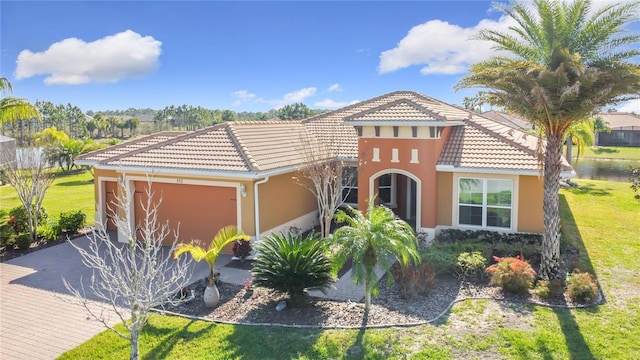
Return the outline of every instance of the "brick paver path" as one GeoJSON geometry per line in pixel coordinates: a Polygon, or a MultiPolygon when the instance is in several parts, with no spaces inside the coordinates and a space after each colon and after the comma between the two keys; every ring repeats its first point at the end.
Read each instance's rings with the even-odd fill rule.
{"type": "MultiPolygon", "coordinates": [[[[70,277],[69,273],[76,275],[83,272],[77,253],[69,244],[62,244],[23,256],[0,264],[0,359],[53,359],[84,342],[105,329],[102,324],[94,320],[89,320],[86,310],[81,306],[67,302],[74,297],[68,295],[62,283],[61,276],[70,277]]],[[[112,325],[121,321],[112,313],[108,320],[112,325]]]]}

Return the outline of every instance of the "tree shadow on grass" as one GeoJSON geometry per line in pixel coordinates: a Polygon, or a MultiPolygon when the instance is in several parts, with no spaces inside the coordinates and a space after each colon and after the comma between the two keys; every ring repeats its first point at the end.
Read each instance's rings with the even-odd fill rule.
{"type": "Polygon", "coordinates": [[[69,181],[56,183],[54,186],[70,187],[77,186],[87,185],[92,183],[93,181],[92,179],[91,181],[85,180],[76,180],[72,181],[69,181]]]}
{"type": "Polygon", "coordinates": [[[166,359],[176,344],[193,340],[211,331],[212,327],[218,326],[212,323],[205,326],[196,331],[193,331],[189,328],[195,324],[196,320],[191,320],[182,327],[178,329],[172,328],[166,328],[155,326],[150,323],[145,326],[144,332],[154,337],[162,337],[165,339],[156,346],[147,352],[142,358],[145,359],[166,359]]]}
{"type": "Polygon", "coordinates": [[[593,184],[585,184],[577,187],[571,187],[565,188],[565,190],[574,194],[578,195],[601,196],[610,196],[611,192],[596,186],[593,184]]]}
{"type": "Polygon", "coordinates": [[[591,150],[596,154],[602,154],[604,153],[609,154],[614,153],[618,153],[620,152],[619,149],[608,148],[602,147],[598,147],[600,148],[592,148],[591,150]]]}
{"type": "MultiPolygon", "coordinates": [[[[566,241],[575,249],[576,253],[573,259],[574,263],[567,264],[568,270],[578,269],[596,275],[595,269],[589,255],[580,232],[565,196],[560,194],[559,200],[559,204],[561,216],[561,224],[562,234],[566,241]]],[[[593,359],[595,358],[584,338],[574,315],[578,311],[599,312],[599,305],[585,309],[579,309],[553,308],[554,313],[558,319],[559,324],[564,335],[571,359],[593,359]]],[[[609,193],[604,190],[596,189],[593,185],[582,187],[587,189],[586,193],[593,195],[608,195],[609,193]]],[[[599,289],[600,293],[604,296],[601,289],[599,289]]]]}

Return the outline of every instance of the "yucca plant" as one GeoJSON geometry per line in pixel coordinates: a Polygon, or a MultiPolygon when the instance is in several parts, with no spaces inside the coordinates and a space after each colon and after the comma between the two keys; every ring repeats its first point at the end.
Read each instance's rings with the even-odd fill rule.
{"type": "Polygon", "coordinates": [[[331,263],[324,251],[324,247],[315,235],[309,235],[303,239],[302,234],[293,235],[280,233],[268,236],[257,246],[258,258],[253,264],[252,273],[255,285],[272,289],[279,293],[286,294],[292,303],[299,303],[305,298],[307,290],[318,290],[325,292],[332,283],[334,279],[332,275],[331,263]]]}

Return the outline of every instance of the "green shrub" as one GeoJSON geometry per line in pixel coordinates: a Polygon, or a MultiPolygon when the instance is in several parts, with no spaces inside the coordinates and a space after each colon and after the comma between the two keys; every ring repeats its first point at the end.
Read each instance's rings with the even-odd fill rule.
{"type": "Polygon", "coordinates": [[[38,227],[38,238],[41,238],[48,242],[54,241],[58,239],[58,238],[62,233],[62,229],[56,221],[51,220],[46,224],[38,227]]]}
{"type": "Polygon", "coordinates": [[[29,249],[32,243],[32,239],[30,234],[28,233],[21,233],[16,237],[15,244],[19,250],[25,250],[29,249]]]}
{"type": "Polygon", "coordinates": [[[481,279],[485,269],[487,260],[479,251],[474,251],[472,252],[464,252],[459,255],[456,262],[454,274],[457,278],[463,281],[473,280],[477,281],[481,279]]]}
{"type": "Polygon", "coordinates": [[[598,293],[598,286],[593,276],[586,272],[580,272],[576,270],[572,273],[568,275],[567,286],[567,293],[570,299],[576,302],[583,303],[590,303],[596,300],[598,293]]]}
{"type": "Polygon", "coordinates": [[[531,287],[535,279],[536,273],[532,268],[529,263],[517,256],[515,257],[503,257],[505,258],[494,257],[496,263],[490,266],[486,270],[486,272],[492,275],[491,284],[499,286],[504,290],[517,294],[527,293],[531,287]]]}
{"type": "Polygon", "coordinates": [[[315,235],[311,234],[304,238],[299,234],[294,235],[290,234],[273,234],[264,238],[262,242],[255,248],[260,255],[254,263],[251,271],[254,278],[253,285],[273,289],[278,293],[287,294],[293,304],[299,303],[305,296],[307,290],[318,290],[325,291],[333,282],[331,263],[325,252],[322,244],[315,235]]]}
{"type": "Polygon", "coordinates": [[[436,272],[427,264],[423,263],[417,266],[411,265],[404,267],[402,267],[396,264],[391,270],[394,280],[399,284],[402,297],[409,298],[418,295],[427,295],[436,285],[436,272]]]}
{"type": "Polygon", "coordinates": [[[538,280],[537,284],[533,290],[533,293],[539,297],[547,299],[555,296],[561,294],[564,290],[565,285],[563,280],[558,279],[554,279],[552,280],[538,280]]]}
{"type": "Polygon", "coordinates": [[[10,217],[8,213],[4,210],[0,210],[0,247],[14,248],[13,247],[15,240],[16,235],[10,222],[10,217]]]}
{"type": "MultiPolygon", "coordinates": [[[[15,232],[18,233],[29,231],[28,220],[28,215],[26,210],[24,206],[19,206],[10,210],[9,215],[13,217],[13,224],[15,232]]],[[[43,205],[40,209],[38,216],[38,225],[43,225],[47,223],[48,215],[44,206],[43,205]]]]}
{"type": "Polygon", "coordinates": [[[500,243],[524,245],[529,244],[541,244],[542,239],[542,235],[538,234],[524,233],[503,233],[494,231],[482,230],[471,230],[449,229],[444,229],[438,234],[437,241],[443,243],[457,242],[471,240],[477,240],[489,243],[500,243]]]}
{"type": "Polygon", "coordinates": [[[513,257],[520,256],[521,258],[528,259],[535,263],[534,259],[539,259],[541,254],[542,246],[539,244],[526,244],[522,245],[518,244],[512,244],[501,242],[493,244],[493,255],[500,257],[513,257]]]}
{"type": "Polygon", "coordinates": [[[421,251],[421,259],[423,263],[427,263],[438,275],[446,274],[444,273],[454,274],[459,255],[464,252],[471,252],[476,251],[481,253],[486,259],[491,253],[491,244],[472,240],[472,241],[448,243],[437,243],[429,246],[421,251]]]}
{"type": "Polygon", "coordinates": [[[86,215],[80,210],[75,211],[63,212],[60,215],[59,226],[61,230],[67,233],[77,233],[79,229],[83,228],[85,224],[86,220],[86,215]]]}

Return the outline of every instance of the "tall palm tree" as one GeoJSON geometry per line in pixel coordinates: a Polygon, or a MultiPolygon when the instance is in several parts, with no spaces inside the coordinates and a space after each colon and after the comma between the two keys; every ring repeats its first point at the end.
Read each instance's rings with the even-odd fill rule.
{"type": "MultiPolygon", "coordinates": [[[[408,223],[396,217],[391,210],[383,206],[375,206],[375,198],[370,198],[366,214],[347,206],[347,212],[340,210],[335,216],[337,222],[347,224],[335,231],[333,237],[329,238],[330,244],[337,247],[337,251],[333,259],[334,269],[340,269],[348,259],[352,259],[352,277],[357,285],[365,284],[365,313],[370,309],[371,295],[377,295],[377,281],[374,269],[378,265],[384,272],[388,271],[396,260],[403,266],[420,263],[420,257],[417,250],[417,241],[414,231],[408,223]]],[[[389,276],[389,281],[393,278],[389,276]]]]}
{"type": "MultiPolygon", "coordinates": [[[[30,103],[23,99],[12,97],[2,97],[0,100],[0,126],[6,122],[11,123],[25,119],[29,119],[33,118],[40,119],[40,115],[36,108],[30,103]]],[[[0,80],[0,91],[3,95],[6,93],[12,93],[12,86],[8,79],[2,77],[0,80]]]]}
{"type": "Polygon", "coordinates": [[[509,55],[496,55],[471,67],[469,75],[459,81],[455,88],[480,87],[482,95],[488,103],[500,105],[530,121],[544,132],[546,141],[541,169],[544,173],[544,199],[543,204],[545,229],[543,238],[540,274],[543,278],[555,278],[559,276],[560,248],[559,244],[560,228],[558,204],[560,175],[563,143],[568,131],[574,123],[589,117],[602,106],[624,100],[640,94],[640,67],[627,61],[640,54],[639,50],[628,47],[640,41],[640,35],[626,32],[622,27],[636,19],[640,3],[636,1],[609,5],[591,13],[591,0],[576,0],[570,3],[556,0],[533,0],[533,10],[528,2],[514,0],[510,4],[498,3],[494,6],[512,18],[517,24],[504,31],[486,29],[477,34],[477,39],[493,42],[495,49],[509,55]]]}

